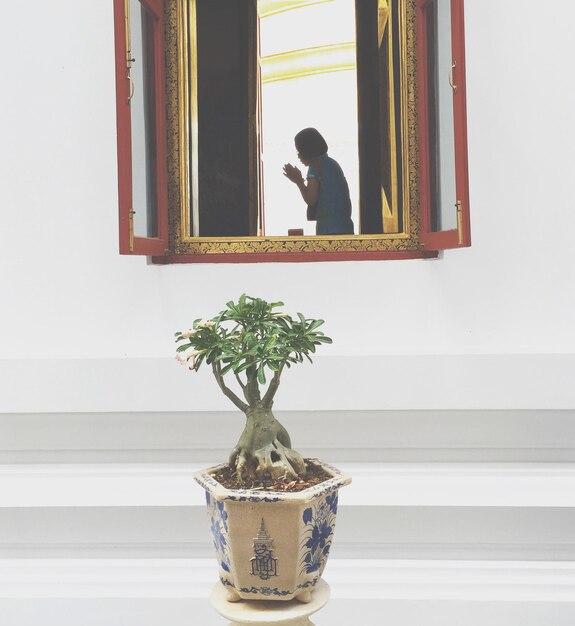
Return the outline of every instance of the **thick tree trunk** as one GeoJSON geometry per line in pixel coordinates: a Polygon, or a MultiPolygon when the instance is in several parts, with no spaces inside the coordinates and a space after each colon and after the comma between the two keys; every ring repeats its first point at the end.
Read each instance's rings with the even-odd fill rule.
{"type": "Polygon", "coordinates": [[[305,478],[305,464],[300,454],[291,448],[290,438],[284,427],[274,418],[271,408],[263,406],[261,402],[255,407],[249,407],[246,412],[246,425],[237,445],[230,455],[229,463],[241,477],[262,479],[268,476],[274,479],[290,479],[305,478]]]}

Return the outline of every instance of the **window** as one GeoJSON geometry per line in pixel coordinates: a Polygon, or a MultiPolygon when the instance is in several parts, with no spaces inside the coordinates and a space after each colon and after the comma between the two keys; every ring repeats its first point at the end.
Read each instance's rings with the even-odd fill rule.
{"type": "Polygon", "coordinates": [[[118,169],[120,218],[119,229],[121,253],[153,255],[164,255],[168,247],[168,218],[166,132],[164,85],[164,4],[162,0],[123,0],[115,3],[117,117],[118,137],[118,169]]]}
{"type": "Polygon", "coordinates": [[[420,193],[422,224],[421,236],[422,242],[428,249],[444,249],[470,245],[469,195],[468,186],[465,81],[465,58],[463,24],[463,2],[440,0],[418,0],[418,75],[420,146],[421,153],[420,168],[420,193]],[[448,68],[448,80],[441,74],[448,68]]]}
{"type": "Polygon", "coordinates": [[[466,134],[463,0],[150,0],[115,0],[120,228],[120,252],[153,256],[156,262],[295,261],[382,258],[418,258],[437,255],[437,250],[470,245],[466,134]],[[305,205],[299,197],[284,202],[281,184],[292,190],[273,165],[273,151],[294,162],[293,135],[289,124],[266,126],[270,119],[288,118],[274,108],[273,102],[294,102],[299,89],[315,102],[320,121],[331,119],[337,156],[345,152],[356,221],[355,235],[293,236],[281,231],[305,225],[305,205]],[[355,18],[355,33],[338,26],[323,35],[312,20],[328,10],[355,18]],[[294,23],[307,26],[299,41],[277,33],[295,33],[294,23]],[[271,45],[268,30],[273,22],[276,30],[271,45]],[[319,85],[312,86],[311,76],[319,77],[319,85]],[[290,210],[288,221],[281,215],[290,210]]]}
{"type": "Polygon", "coordinates": [[[349,186],[352,210],[351,215],[356,234],[360,225],[359,206],[359,178],[355,3],[349,0],[338,0],[302,5],[297,9],[284,10],[274,0],[258,3],[260,44],[263,187],[262,232],[266,235],[286,235],[290,228],[303,228],[306,235],[315,235],[316,221],[306,221],[304,202],[297,187],[289,183],[283,175],[283,165],[288,161],[296,164],[305,175],[305,168],[298,162],[294,149],[294,137],[302,128],[317,127],[329,143],[329,154],[336,159],[345,174],[349,186]]]}

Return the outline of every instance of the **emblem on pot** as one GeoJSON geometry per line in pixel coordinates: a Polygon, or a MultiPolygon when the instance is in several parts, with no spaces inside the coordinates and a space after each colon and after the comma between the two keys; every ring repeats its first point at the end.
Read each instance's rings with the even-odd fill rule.
{"type": "Polygon", "coordinates": [[[253,545],[254,555],[251,559],[251,574],[258,577],[263,580],[268,580],[270,577],[278,575],[277,568],[277,558],[273,557],[273,541],[268,532],[265,525],[264,519],[262,517],[257,536],[253,540],[253,545]]]}

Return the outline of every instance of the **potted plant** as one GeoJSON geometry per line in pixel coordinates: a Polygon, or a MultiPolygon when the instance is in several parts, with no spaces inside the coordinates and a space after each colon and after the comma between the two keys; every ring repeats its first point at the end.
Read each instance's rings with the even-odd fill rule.
{"type": "Polygon", "coordinates": [[[284,369],[308,360],[317,347],[333,341],[318,329],[324,320],[307,318],[299,312],[295,318],[279,310],[283,302],[269,302],[243,294],[237,302],[229,301],[225,309],[209,320],[196,319],[191,330],[176,333],[177,359],[196,372],[204,364],[210,366],[219,388],[246,417],[245,427],[226,464],[195,473],[195,478],[205,489],[212,534],[218,558],[221,582],[226,588],[228,600],[250,599],[287,600],[295,598],[307,603],[324,569],[334,533],[338,489],[352,481],[337,469],[320,463],[317,459],[304,459],[292,446],[288,432],[273,415],[272,408],[284,369]]]}

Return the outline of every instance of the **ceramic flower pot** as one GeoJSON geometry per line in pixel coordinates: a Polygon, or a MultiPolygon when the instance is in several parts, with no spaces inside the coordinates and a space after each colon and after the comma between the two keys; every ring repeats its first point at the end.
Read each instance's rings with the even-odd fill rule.
{"type": "Polygon", "coordinates": [[[219,566],[220,579],[226,590],[229,601],[246,600],[289,600],[296,598],[303,602],[309,602],[314,587],[320,579],[326,564],[334,534],[339,488],[350,483],[352,479],[333,467],[314,461],[333,477],[318,485],[296,493],[283,493],[249,490],[230,490],[218,483],[212,476],[221,466],[198,472],[193,477],[205,489],[209,521],[219,566]]]}

